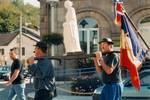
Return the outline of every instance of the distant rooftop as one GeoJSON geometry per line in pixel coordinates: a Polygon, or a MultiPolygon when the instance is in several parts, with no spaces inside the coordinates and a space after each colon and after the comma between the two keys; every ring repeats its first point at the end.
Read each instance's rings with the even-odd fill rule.
{"type": "Polygon", "coordinates": [[[13,33],[13,34],[8,33],[6,34],[0,34],[0,46],[4,46],[9,44],[17,35],[17,33],[13,33]]]}
{"type": "MultiPolygon", "coordinates": [[[[7,45],[19,34],[20,30],[18,29],[10,33],[0,33],[0,46],[6,46],[7,45]]],[[[22,29],[23,35],[27,36],[27,37],[35,39],[36,41],[40,40],[40,32],[26,27],[23,27],[22,29]]]]}

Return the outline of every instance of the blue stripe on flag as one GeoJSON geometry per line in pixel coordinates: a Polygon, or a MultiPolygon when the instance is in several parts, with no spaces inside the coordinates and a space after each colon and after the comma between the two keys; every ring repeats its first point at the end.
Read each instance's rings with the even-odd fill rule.
{"type": "Polygon", "coordinates": [[[126,30],[125,30],[129,37],[132,45],[132,49],[135,57],[139,59],[138,60],[142,61],[144,59],[146,52],[147,51],[143,49],[137,36],[137,35],[131,26],[131,25],[126,17],[127,16],[122,16],[123,18],[124,23],[126,30]]]}

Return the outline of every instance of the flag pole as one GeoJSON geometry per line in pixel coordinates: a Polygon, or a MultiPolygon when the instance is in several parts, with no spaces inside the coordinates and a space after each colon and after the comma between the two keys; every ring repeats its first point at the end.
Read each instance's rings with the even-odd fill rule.
{"type": "Polygon", "coordinates": [[[150,49],[148,45],[144,39],[141,34],[138,30],[137,28],[129,16],[126,12],[126,10],[124,13],[134,28],[135,30],[138,34],[148,49],[149,51],[150,49]]]}

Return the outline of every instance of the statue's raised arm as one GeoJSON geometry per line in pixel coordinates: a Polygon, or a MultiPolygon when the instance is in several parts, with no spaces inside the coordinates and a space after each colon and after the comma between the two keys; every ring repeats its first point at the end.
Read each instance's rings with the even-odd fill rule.
{"type": "Polygon", "coordinates": [[[79,39],[79,33],[77,23],[76,15],[75,10],[72,6],[73,4],[70,0],[66,0],[64,4],[65,7],[67,11],[66,14],[65,19],[66,17],[64,24],[63,22],[63,26],[64,30],[63,28],[64,41],[65,49],[66,53],[75,52],[81,52],[80,44],[79,39]]]}

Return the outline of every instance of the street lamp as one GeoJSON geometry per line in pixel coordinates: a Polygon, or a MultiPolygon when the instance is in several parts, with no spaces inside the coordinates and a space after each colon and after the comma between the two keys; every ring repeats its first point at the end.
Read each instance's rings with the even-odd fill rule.
{"type": "Polygon", "coordinates": [[[19,59],[22,60],[22,13],[20,13],[20,26],[19,39],[19,59]]]}

